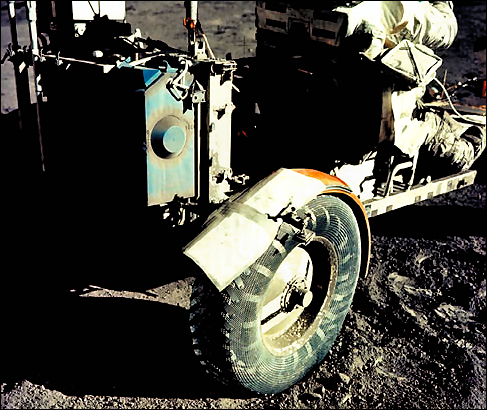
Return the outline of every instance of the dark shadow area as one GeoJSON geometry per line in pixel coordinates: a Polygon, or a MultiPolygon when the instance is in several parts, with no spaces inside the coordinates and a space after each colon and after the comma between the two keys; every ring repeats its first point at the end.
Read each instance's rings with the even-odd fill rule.
{"type": "Polygon", "coordinates": [[[181,245],[192,234],[183,230],[168,230],[162,219],[160,208],[124,206],[123,202],[104,203],[96,196],[66,195],[65,187],[51,181],[48,174],[42,174],[24,154],[26,147],[33,143],[19,138],[16,111],[2,115],[1,174],[2,200],[0,211],[1,225],[1,273],[2,350],[1,381],[5,391],[11,390],[16,382],[26,380],[69,395],[94,395],[199,398],[210,397],[227,397],[244,398],[245,393],[234,392],[222,386],[203,372],[193,350],[187,309],[154,301],[109,297],[79,297],[69,289],[79,290],[91,284],[110,289],[141,292],[193,276],[197,273],[197,266],[182,254],[181,245]]]}
{"type": "Polygon", "coordinates": [[[372,235],[391,237],[400,237],[434,239],[438,239],[450,236],[466,237],[471,236],[478,236],[485,237],[487,233],[487,221],[485,209],[475,208],[469,206],[449,205],[433,205],[429,206],[407,206],[382,215],[377,216],[370,219],[370,229],[372,235]]]}
{"type": "MultiPolygon", "coordinates": [[[[94,284],[111,288],[136,291],[150,289],[194,274],[195,265],[181,254],[181,247],[195,234],[194,227],[181,227],[169,230],[159,206],[147,207],[146,200],[135,201],[130,190],[126,192],[119,189],[127,180],[128,188],[140,181],[135,178],[135,182],[121,174],[108,175],[101,170],[98,174],[89,157],[79,162],[74,161],[69,151],[63,151],[63,140],[56,141],[56,155],[64,155],[64,168],[52,168],[53,162],[46,161],[46,172],[41,172],[39,144],[30,128],[23,134],[19,128],[19,114],[17,110],[2,115],[2,133],[0,152],[2,201],[0,206],[2,253],[2,263],[5,272],[18,272],[17,277],[26,276],[27,283],[32,279],[62,287],[76,287],[94,284]],[[166,269],[169,264],[177,268],[166,269]],[[42,270],[42,281],[38,275],[42,270]],[[71,172],[75,167],[79,171],[71,172]]],[[[49,141],[50,131],[58,125],[53,122],[43,126],[43,141],[49,141]]],[[[35,104],[31,104],[28,118],[35,118],[35,104]]],[[[65,132],[65,139],[73,138],[70,132],[65,132]]],[[[26,281],[8,277],[7,281],[26,281]]],[[[50,109],[45,105],[42,109],[45,113],[50,109]]]]}
{"type": "Polygon", "coordinates": [[[3,337],[2,382],[7,382],[7,391],[17,381],[26,379],[32,382],[69,395],[81,396],[86,394],[115,396],[200,398],[209,397],[232,397],[232,392],[216,383],[213,379],[202,372],[192,350],[192,342],[188,324],[188,310],[156,302],[119,298],[94,298],[90,297],[65,299],[51,298],[47,301],[40,295],[35,299],[27,299],[19,292],[18,308],[5,315],[3,337]]]}
{"type": "Polygon", "coordinates": [[[68,291],[72,288],[81,289],[89,283],[112,289],[132,291],[142,291],[188,277],[195,274],[195,264],[180,253],[164,253],[161,244],[147,239],[151,235],[140,230],[129,239],[119,231],[114,233],[74,224],[67,218],[65,227],[60,223],[48,223],[45,227],[33,216],[12,222],[8,231],[2,228],[2,275],[1,279],[2,349],[1,381],[8,384],[4,390],[9,391],[17,381],[26,380],[69,395],[82,396],[88,394],[94,395],[197,398],[214,397],[244,397],[239,393],[228,390],[203,372],[194,354],[189,326],[189,310],[160,302],[116,297],[81,297],[68,291]]]}

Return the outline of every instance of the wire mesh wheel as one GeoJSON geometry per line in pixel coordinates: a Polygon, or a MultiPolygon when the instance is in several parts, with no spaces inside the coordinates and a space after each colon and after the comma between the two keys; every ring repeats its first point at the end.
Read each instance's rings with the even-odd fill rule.
{"type": "Polygon", "coordinates": [[[355,290],[360,268],[361,248],[359,228],[352,210],[340,199],[331,195],[323,195],[311,201],[298,211],[298,215],[311,214],[306,227],[314,233],[314,238],[307,245],[300,240],[292,226],[284,222],[269,248],[245,271],[225,289],[220,294],[203,272],[197,276],[193,289],[190,312],[190,329],[192,333],[194,350],[201,364],[222,383],[240,386],[251,391],[268,394],[282,391],[299,381],[316,365],[322,362],[335,340],[349,310],[355,290]]]}

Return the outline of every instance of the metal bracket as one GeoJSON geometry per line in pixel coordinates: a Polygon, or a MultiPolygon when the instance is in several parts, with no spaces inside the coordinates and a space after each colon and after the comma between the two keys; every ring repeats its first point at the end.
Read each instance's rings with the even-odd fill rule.
{"type": "Polygon", "coordinates": [[[398,172],[405,169],[411,169],[411,175],[408,180],[405,184],[407,191],[411,188],[414,178],[418,159],[419,153],[416,153],[412,160],[407,162],[397,163],[389,173],[384,194],[385,198],[393,193],[394,183],[394,179],[398,172]]]}
{"type": "Polygon", "coordinates": [[[294,238],[297,242],[302,242],[305,246],[309,244],[315,237],[316,236],[314,232],[308,229],[304,228],[301,231],[297,232],[294,238]]]}
{"type": "Polygon", "coordinates": [[[284,208],[280,210],[276,216],[271,216],[267,214],[268,219],[276,221],[279,219],[291,225],[296,232],[294,238],[297,241],[305,244],[306,245],[310,243],[314,239],[315,235],[314,232],[306,228],[308,221],[312,218],[310,213],[305,214],[304,218],[301,218],[297,213],[295,207],[291,206],[291,201],[284,208]]]}
{"type": "Polygon", "coordinates": [[[192,94],[192,102],[196,104],[199,103],[204,102],[205,100],[205,91],[203,90],[197,90],[199,91],[194,91],[192,94]]]}
{"type": "Polygon", "coordinates": [[[239,175],[233,176],[234,175],[229,176],[226,178],[229,182],[233,182],[239,185],[245,185],[247,181],[250,177],[244,174],[239,175]]]}
{"type": "Polygon", "coordinates": [[[188,96],[191,85],[187,87],[184,83],[184,77],[187,72],[190,65],[190,61],[182,57],[179,61],[184,64],[184,67],[180,70],[175,78],[170,78],[167,82],[167,87],[169,91],[175,99],[179,101],[183,100],[188,96]]]}
{"type": "Polygon", "coordinates": [[[201,103],[206,101],[206,91],[199,81],[195,79],[191,85],[191,89],[192,101],[195,104],[201,103]]]}

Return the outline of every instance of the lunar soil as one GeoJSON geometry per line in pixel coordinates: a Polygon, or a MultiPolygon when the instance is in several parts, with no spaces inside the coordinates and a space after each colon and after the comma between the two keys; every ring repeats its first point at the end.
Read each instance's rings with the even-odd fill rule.
{"type": "MultiPolygon", "coordinates": [[[[133,235],[120,214],[117,224],[89,231],[84,224],[90,218],[62,203],[43,205],[38,191],[19,176],[23,154],[8,144],[2,156],[10,167],[2,166],[1,249],[1,408],[370,408],[486,408],[486,278],[486,174],[485,153],[473,167],[478,170],[476,183],[468,187],[379,216],[371,218],[372,250],[368,275],[360,279],[350,312],[339,336],[325,360],[303,380],[282,393],[271,395],[243,394],[224,387],[203,372],[193,354],[188,323],[189,295],[195,272],[184,259],[159,257],[158,249],[171,246],[171,234],[138,226],[133,235]],[[65,291],[68,282],[77,292],[65,291]],[[97,282],[98,274],[107,279],[97,282]]],[[[200,19],[216,56],[237,58],[255,55],[255,1],[200,1],[200,19]]],[[[439,53],[444,61],[437,76],[452,85],[470,73],[485,78],[485,52],[474,52],[475,41],[485,35],[486,3],[479,1],[453,2],[460,30],[452,47],[439,53]]],[[[140,28],[143,36],[159,39],[174,47],[185,49],[187,42],[182,20],[186,12],[182,1],[126,1],[127,19],[134,29],[140,28]]],[[[12,66],[8,61],[1,68],[1,104],[2,120],[17,107],[12,66]]],[[[10,39],[7,13],[2,9],[2,55],[10,39]]],[[[461,102],[485,106],[485,101],[463,91],[458,97],[461,102]]],[[[21,19],[19,31],[23,44],[27,44],[25,14],[21,19]]],[[[8,130],[2,121],[2,140],[10,137],[8,130]]]]}

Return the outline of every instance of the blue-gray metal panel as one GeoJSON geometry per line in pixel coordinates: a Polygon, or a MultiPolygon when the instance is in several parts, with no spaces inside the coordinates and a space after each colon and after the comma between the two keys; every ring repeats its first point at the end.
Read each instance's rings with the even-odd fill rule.
{"type": "MultiPolygon", "coordinates": [[[[146,126],[147,168],[147,183],[148,205],[163,204],[172,200],[175,195],[185,198],[195,197],[195,179],[194,138],[194,111],[188,109],[183,114],[183,102],[175,99],[167,89],[167,80],[176,77],[176,73],[166,73],[152,84],[145,92],[146,126]],[[155,153],[151,144],[151,133],[157,122],[168,116],[172,116],[184,123],[186,135],[186,143],[180,154],[174,157],[162,158],[155,153]]],[[[191,85],[193,75],[187,74],[185,78],[185,85],[191,85]]]]}

